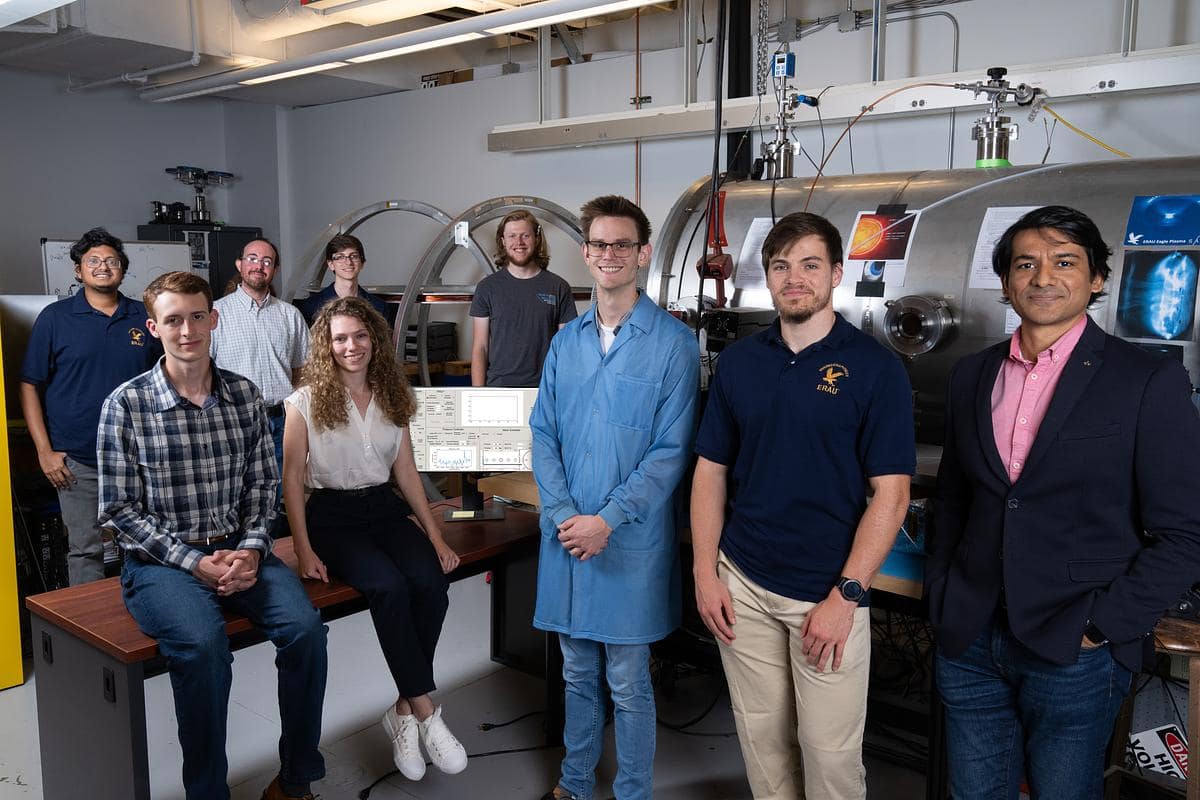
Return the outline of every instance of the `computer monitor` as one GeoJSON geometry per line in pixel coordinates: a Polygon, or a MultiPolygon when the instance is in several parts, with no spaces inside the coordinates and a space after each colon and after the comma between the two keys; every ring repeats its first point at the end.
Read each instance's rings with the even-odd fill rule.
{"type": "Polygon", "coordinates": [[[418,407],[408,425],[417,469],[423,472],[464,472],[463,509],[446,511],[445,519],[449,521],[503,518],[503,509],[482,509],[482,495],[475,484],[476,473],[532,471],[532,434],[528,422],[537,394],[533,388],[465,387],[413,387],[418,407]]]}

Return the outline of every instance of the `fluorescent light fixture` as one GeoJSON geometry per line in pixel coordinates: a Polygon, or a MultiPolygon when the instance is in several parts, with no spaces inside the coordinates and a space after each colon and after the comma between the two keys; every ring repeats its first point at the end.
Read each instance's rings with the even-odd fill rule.
{"type": "Polygon", "coordinates": [[[302,7],[316,9],[327,9],[353,2],[355,0],[313,0],[310,2],[302,3],[302,7]]]}
{"type": "Polygon", "coordinates": [[[497,35],[557,24],[568,21],[592,17],[640,7],[652,4],[656,0],[619,0],[615,2],[602,3],[589,7],[531,19],[524,21],[485,29],[490,34],[497,35]]]}
{"type": "Polygon", "coordinates": [[[477,32],[470,32],[462,34],[436,39],[418,44],[408,45],[371,54],[349,58],[348,61],[356,63],[363,63],[426,50],[433,49],[479,39],[486,38],[484,34],[477,32]]]}
{"type": "Polygon", "coordinates": [[[294,77],[302,75],[335,69],[350,65],[342,60],[328,63],[315,65],[240,81],[240,85],[255,85],[294,77]]]}

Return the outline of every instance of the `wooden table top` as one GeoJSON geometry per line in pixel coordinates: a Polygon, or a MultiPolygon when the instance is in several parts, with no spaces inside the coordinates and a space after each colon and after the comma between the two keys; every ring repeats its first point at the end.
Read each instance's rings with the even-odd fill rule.
{"type": "MultiPolygon", "coordinates": [[[[155,640],[142,633],[124,606],[118,577],[106,579],[28,597],[25,604],[30,611],[98,648],[125,664],[133,664],[153,658],[159,652],[155,640]]],[[[454,580],[478,573],[479,563],[506,553],[522,542],[535,540],[538,535],[538,516],[527,512],[508,509],[504,520],[442,523],[442,531],[447,542],[460,556],[460,565],[449,577],[454,580]]],[[[360,599],[359,591],[332,578],[328,584],[304,579],[303,585],[315,608],[321,609],[360,599]]],[[[273,553],[294,570],[297,566],[291,537],[275,540],[273,553]]],[[[239,615],[226,614],[226,633],[232,635],[250,630],[252,626],[248,619],[239,615]]]]}

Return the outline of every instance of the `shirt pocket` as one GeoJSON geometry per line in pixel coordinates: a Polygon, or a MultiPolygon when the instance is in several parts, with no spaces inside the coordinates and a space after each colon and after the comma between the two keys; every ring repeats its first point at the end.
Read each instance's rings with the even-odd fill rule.
{"type": "Polygon", "coordinates": [[[615,425],[636,430],[649,430],[653,422],[660,382],[618,374],[614,380],[613,393],[609,407],[609,421],[615,425]]]}

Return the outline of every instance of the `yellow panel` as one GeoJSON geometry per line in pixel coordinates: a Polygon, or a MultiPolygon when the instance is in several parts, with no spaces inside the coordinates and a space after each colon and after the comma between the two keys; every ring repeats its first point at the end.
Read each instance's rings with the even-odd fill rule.
{"type": "MultiPolygon", "coordinates": [[[[20,635],[19,598],[16,575],[14,528],[8,434],[8,426],[3,424],[3,431],[0,437],[0,690],[22,684],[24,680],[20,635]]],[[[0,422],[8,419],[4,393],[0,388],[0,422]]],[[[0,386],[3,387],[3,364],[0,362],[0,386]]]]}

